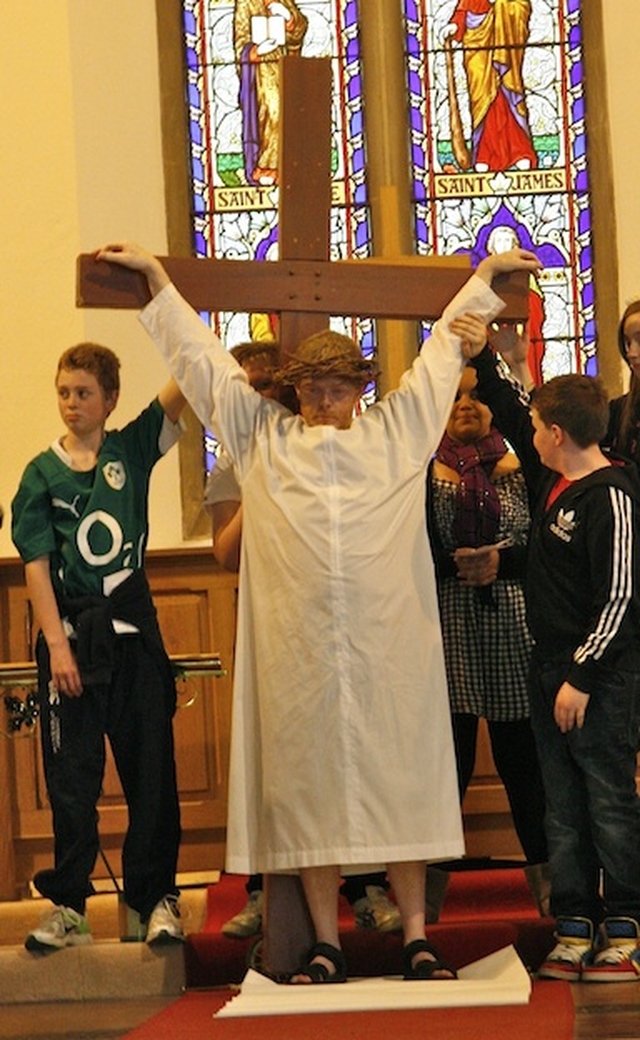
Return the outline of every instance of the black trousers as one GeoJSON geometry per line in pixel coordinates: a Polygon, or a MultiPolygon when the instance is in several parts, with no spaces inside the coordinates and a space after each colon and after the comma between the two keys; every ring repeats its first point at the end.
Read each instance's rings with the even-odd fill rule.
{"type": "MultiPolygon", "coordinates": [[[[530,720],[526,718],[507,722],[487,721],[493,757],[499,775],[505,787],[511,810],[515,830],[528,863],[533,864],[547,862],[548,857],[544,823],[545,803],[542,777],[530,720]]],[[[457,763],[460,797],[462,801],[474,769],[479,718],[473,715],[453,713],[452,717],[454,741],[457,763]]]]}
{"type": "Polygon", "coordinates": [[[86,687],[81,697],[72,698],[50,691],[49,649],[41,636],[37,648],[41,735],[45,776],[53,817],[54,842],[54,866],[35,875],[34,884],[43,896],[84,913],[86,897],[94,892],[90,879],[99,850],[97,803],[101,793],[105,764],[105,735],[109,739],[128,808],[129,824],[121,856],[125,901],[146,920],[156,903],[166,894],[176,892],[175,881],[180,834],[180,815],[175,766],[172,720],[176,703],[175,687],[168,688],[165,667],[137,634],[116,637],[116,664],[110,684],[86,687]]]}

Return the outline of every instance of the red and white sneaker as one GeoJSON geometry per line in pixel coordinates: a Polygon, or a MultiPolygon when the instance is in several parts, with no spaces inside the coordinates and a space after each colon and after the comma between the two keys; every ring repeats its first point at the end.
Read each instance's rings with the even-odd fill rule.
{"type": "Polygon", "coordinates": [[[606,946],[596,954],[591,964],[584,968],[582,978],[583,982],[611,982],[640,981],[640,927],[637,921],[632,918],[617,917],[604,919],[603,932],[606,942],[606,946]]]}
{"type": "Polygon", "coordinates": [[[584,977],[584,971],[593,958],[594,934],[594,926],[590,919],[576,917],[574,918],[558,918],[555,935],[557,943],[538,970],[538,976],[542,978],[557,979],[573,982],[581,981],[584,977]]]}

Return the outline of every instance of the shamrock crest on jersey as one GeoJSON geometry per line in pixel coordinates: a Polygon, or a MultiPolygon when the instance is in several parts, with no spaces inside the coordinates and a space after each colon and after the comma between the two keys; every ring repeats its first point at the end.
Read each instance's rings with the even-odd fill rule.
{"type": "Polygon", "coordinates": [[[106,482],[113,490],[120,491],[124,487],[126,480],[126,473],[123,464],[119,461],[109,460],[103,467],[103,475],[106,482]]]}

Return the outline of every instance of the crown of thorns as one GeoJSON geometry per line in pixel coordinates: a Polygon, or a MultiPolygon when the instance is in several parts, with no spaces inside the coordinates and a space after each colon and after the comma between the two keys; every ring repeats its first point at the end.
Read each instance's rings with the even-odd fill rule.
{"type": "Polygon", "coordinates": [[[365,383],[376,378],[378,371],[374,361],[363,357],[358,347],[349,337],[330,330],[324,330],[304,340],[277,374],[278,382],[287,385],[297,385],[307,379],[315,379],[327,376],[334,376],[357,382],[365,383]]]}

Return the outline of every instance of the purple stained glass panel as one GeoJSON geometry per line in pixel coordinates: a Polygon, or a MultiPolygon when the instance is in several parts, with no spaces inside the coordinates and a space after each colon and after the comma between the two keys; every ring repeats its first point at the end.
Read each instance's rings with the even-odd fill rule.
{"type": "MultiPolygon", "coordinates": [[[[277,257],[277,176],[278,120],[277,57],[292,50],[308,57],[331,55],[333,66],[332,123],[333,210],[331,220],[331,258],[365,257],[371,253],[371,233],[366,180],[366,159],[357,0],[286,0],[290,19],[269,12],[264,0],[183,0],[183,27],[190,148],[194,252],[201,257],[269,260],[277,257]]],[[[275,316],[227,313],[212,315],[212,322],[228,346],[253,338],[273,337],[277,330],[275,316]]],[[[366,354],[375,352],[375,327],[369,319],[332,319],[332,324],[357,339],[366,354]]],[[[368,389],[363,405],[373,401],[374,389],[368,389]]]]}
{"type": "Polygon", "coordinates": [[[531,291],[531,334],[538,339],[537,376],[544,379],[563,372],[595,368],[596,333],[590,229],[581,15],[580,0],[478,0],[471,14],[459,0],[402,0],[405,28],[416,246],[420,254],[470,253],[476,263],[487,251],[506,248],[517,242],[538,252],[546,267],[531,291]]]}

